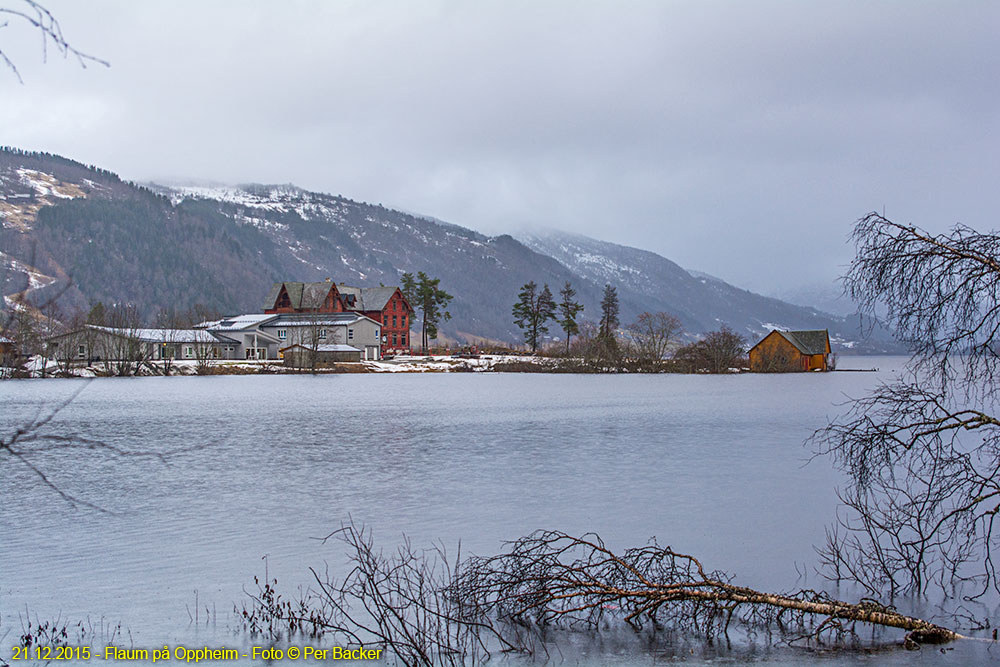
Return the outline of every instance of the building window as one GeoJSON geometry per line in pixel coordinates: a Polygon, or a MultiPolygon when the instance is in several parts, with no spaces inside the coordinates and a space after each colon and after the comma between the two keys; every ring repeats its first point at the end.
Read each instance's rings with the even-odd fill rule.
{"type": "Polygon", "coordinates": [[[395,346],[397,345],[397,334],[393,333],[392,336],[392,345],[395,346]]]}
{"type": "Polygon", "coordinates": [[[397,325],[397,317],[398,316],[394,315],[392,317],[392,326],[395,328],[397,325]]]}
{"type": "Polygon", "coordinates": [[[327,329],[323,328],[325,329],[320,329],[319,334],[319,339],[322,340],[326,340],[327,336],[327,329]]]}
{"type": "Polygon", "coordinates": [[[86,355],[86,349],[84,345],[79,345],[78,347],[78,351],[77,356],[80,358],[84,358],[86,355]]]}
{"type": "Polygon", "coordinates": [[[406,316],[405,314],[401,316],[401,325],[402,327],[406,327],[406,316]]]}
{"type": "Polygon", "coordinates": [[[348,337],[347,335],[348,340],[353,340],[354,334],[354,330],[350,328],[348,330],[348,337]]]}
{"type": "Polygon", "coordinates": [[[194,356],[194,348],[191,346],[187,346],[185,352],[185,357],[190,358],[194,356]]]}
{"type": "Polygon", "coordinates": [[[278,329],[277,334],[278,338],[281,340],[285,340],[287,336],[287,332],[286,329],[278,329]]]}
{"type": "Polygon", "coordinates": [[[407,345],[406,340],[407,336],[406,333],[402,333],[400,339],[400,344],[405,347],[407,345]]]}
{"type": "Polygon", "coordinates": [[[374,331],[375,335],[375,340],[378,341],[379,339],[379,329],[376,327],[374,331]]]}

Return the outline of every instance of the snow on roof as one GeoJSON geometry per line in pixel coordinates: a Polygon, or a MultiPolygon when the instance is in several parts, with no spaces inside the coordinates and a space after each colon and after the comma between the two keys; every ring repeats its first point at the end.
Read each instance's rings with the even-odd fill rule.
{"type": "Polygon", "coordinates": [[[329,326],[351,324],[364,318],[364,316],[351,312],[346,313],[333,313],[318,315],[289,315],[283,316],[273,322],[269,323],[269,326],[276,327],[329,326]]]}
{"type": "Polygon", "coordinates": [[[232,331],[255,327],[269,320],[279,317],[273,314],[244,314],[225,318],[220,320],[209,322],[204,322],[198,325],[198,328],[205,328],[212,330],[232,331]]]}
{"type": "Polygon", "coordinates": [[[192,329],[117,328],[92,325],[88,325],[90,328],[121,336],[136,338],[144,342],[163,343],[185,343],[189,342],[206,343],[215,343],[219,340],[206,330],[192,329]]]}
{"type": "MultiPolygon", "coordinates": [[[[321,344],[316,347],[316,351],[321,352],[362,352],[359,348],[344,344],[321,344]]],[[[301,348],[307,350],[311,349],[309,346],[301,344],[296,344],[280,349],[283,351],[295,348],[301,348]]]]}
{"type": "Polygon", "coordinates": [[[319,345],[317,349],[321,352],[362,352],[359,348],[344,344],[328,344],[326,345],[319,345]]]}

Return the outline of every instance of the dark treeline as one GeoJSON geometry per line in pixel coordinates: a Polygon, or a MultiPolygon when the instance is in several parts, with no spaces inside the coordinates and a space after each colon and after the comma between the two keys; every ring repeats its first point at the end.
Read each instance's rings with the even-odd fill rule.
{"type": "Polygon", "coordinates": [[[681,344],[684,330],[679,318],[667,312],[642,312],[628,327],[622,328],[619,316],[620,309],[616,287],[609,284],[604,286],[599,322],[577,319],[584,309],[582,305],[574,301],[575,291],[568,281],[560,292],[561,302],[556,302],[547,284],[540,288],[533,280],[523,285],[512,310],[515,324],[522,330],[525,343],[532,353],[565,358],[560,364],[540,366],[536,364],[515,362],[503,365],[500,370],[538,372],[641,372],[726,373],[746,366],[746,339],[725,325],[688,344],[681,344]],[[559,324],[565,336],[565,344],[542,345],[544,338],[549,332],[549,321],[559,324]]]}

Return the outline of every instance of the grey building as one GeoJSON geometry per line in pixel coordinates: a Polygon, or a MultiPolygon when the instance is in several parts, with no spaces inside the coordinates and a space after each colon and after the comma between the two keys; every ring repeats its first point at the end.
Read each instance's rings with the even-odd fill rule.
{"type": "Polygon", "coordinates": [[[355,348],[361,352],[361,360],[378,360],[381,356],[381,325],[370,318],[356,313],[341,313],[303,314],[283,314],[261,325],[261,329],[281,342],[281,348],[297,344],[306,347],[321,345],[346,345],[355,348]]]}
{"type": "Polygon", "coordinates": [[[272,314],[245,314],[201,323],[195,327],[204,330],[215,336],[223,345],[223,359],[259,360],[278,359],[278,347],[283,347],[282,342],[262,327],[280,316],[272,314]]]}
{"type": "Polygon", "coordinates": [[[331,313],[247,314],[199,324],[198,328],[206,331],[218,338],[223,345],[223,358],[246,359],[278,359],[282,349],[297,345],[310,348],[320,345],[346,345],[357,349],[364,360],[376,360],[381,358],[381,325],[367,316],[349,313],[331,313]]]}
{"type": "Polygon", "coordinates": [[[207,331],[195,329],[118,328],[93,325],[86,325],[79,329],[46,339],[47,356],[62,361],[99,361],[132,359],[159,360],[167,358],[197,360],[222,358],[223,342],[207,331]]]}

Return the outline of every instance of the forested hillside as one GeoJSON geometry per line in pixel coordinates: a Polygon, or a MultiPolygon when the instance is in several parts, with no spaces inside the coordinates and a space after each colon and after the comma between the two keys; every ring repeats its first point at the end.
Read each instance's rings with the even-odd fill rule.
{"type": "Polygon", "coordinates": [[[694,277],[675,263],[649,252],[572,235],[536,235],[520,241],[508,235],[490,237],[462,227],[332,195],[304,191],[293,186],[186,187],[142,186],[124,181],[113,173],[56,156],[5,149],[0,150],[0,246],[5,298],[21,293],[38,300],[56,290],[65,290],[59,300],[62,310],[85,309],[94,301],[135,303],[147,318],[165,309],[186,310],[198,304],[227,313],[259,310],[270,285],[277,280],[332,280],[362,285],[397,284],[401,273],[423,271],[441,279],[441,286],[455,297],[449,308],[453,318],[441,329],[451,337],[479,336],[517,342],[521,334],[512,324],[511,307],[521,286],[530,280],[557,289],[570,280],[585,306],[583,319],[595,319],[604,282],[615,284],[621,296],[622,322],[628,324],[643,310],[668,311],[680,317],[690,333],[704,332],[726,323],[752,338],[773,324],[793,328],[829,328],[834,338],[858,346],[859,332],[851,321],[764,297],[722,283],[694,277]]]}

